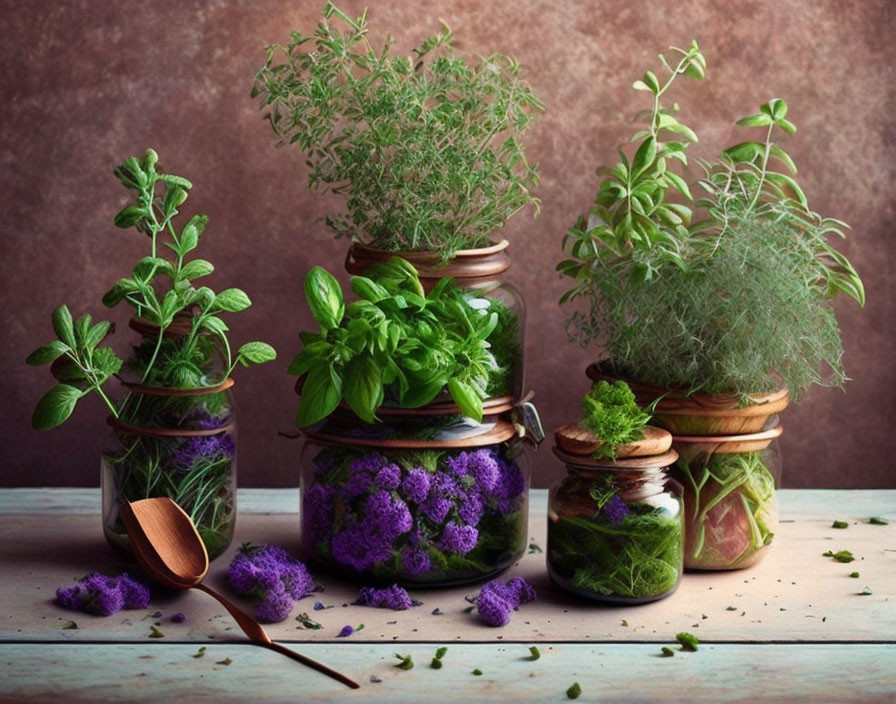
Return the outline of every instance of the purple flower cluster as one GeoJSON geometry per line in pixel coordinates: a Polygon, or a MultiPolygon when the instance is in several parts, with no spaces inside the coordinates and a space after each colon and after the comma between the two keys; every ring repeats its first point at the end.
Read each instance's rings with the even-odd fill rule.
{"type": "Polygon", "coordinates": [[[150,595],[148,587],[124,573],[117,577],[110,577],[97,573],[91,573],[82,578],[74,586],[57,588],[55,603],[63,608],[82,611],[102,616],[108,616],[124,609],[139,609],[148,607],[150,595]]]}
{"type": "Polygon", "coordinates": [[[478,525],[486,514],[506,515],[520,508],[526,485],[525,476],[516,463],[506,460],[493,448],[442,454],[436,469],[425,466],[408,466],[373,451],[344,461],[341,469],[328,448],[315,457],[316,481],[306,488],[303,504],[303,531],[312,546],[328,545],[330,557],[338,564],[362,572],[390,560],[398,572],[408,577],[418,577],[432,571],[434,550],[449,555],[465,556],[476,547],[480,540],[478,525]]]}
{"type": "Polygon", "coordinates": [[[300,561],[291,557],[281,548],[271,545],[256,545],[244,544],[240,549],[229,566],[227,573],[230,584],[237,593],[254,597],[261,600],[256,609],[256,616],[261,623],[275,623],[287,619],[293,608],[293,602],[310,594],[314,588],[314,583],[305,565],[300,561]]]}
{"type": "Polygon", "coordinates": [[[178,469],[185,471],[190,469],[200,460],[211,462],[223,459],[229,459],[234,456],[236,448],[233,436],[229,433],[223,433],[212,436],[189,436],[182,439],[170,462],[178,469]]]}
{"type": "Polygon", "coordinates": [[[380,589],[372,587],[365,587],[361,588],[358,599],[353,603],[356,605],[397,610],[406,610],[419,605],[423,602],[413,600],[405,589],[397,585],[380,589]]]}
{"type": "Polygon", "coordinates": [[[519,577],[514,577],[505,584],[501,584],[497,579],[484,584],[476,600],[477,609],[480,619],[490,626],[498,627],[505,626],[510,620],[511,612],[515,610],[522,604],[532,601],[537,598],[534,589],[523,579],[519,577]]]}

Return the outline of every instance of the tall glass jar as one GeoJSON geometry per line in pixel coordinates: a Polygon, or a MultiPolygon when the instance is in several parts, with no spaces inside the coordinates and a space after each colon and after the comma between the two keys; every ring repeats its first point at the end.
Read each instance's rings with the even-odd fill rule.
{"type": "Polygon", "coordinates": [[[511,259],[506,250],[510,243],[506,239],[484,248],[457,251],[452,259],[443,261],[439,252],[386,252],[366,247],[358,243],[353,244],[346,257],[345,267],[349,274],[362,275],[372,265],[398,256],[406,260],[416,268],[422,285],[426,291],[431,290],[442,277],[452,277],[456,285],[468,291],[468,303],[483,315],[497,313],[503,329],[508,332],[501,344],[491,346],[499,365],[514,370],[508,379],[495,381],[487,395],[496,398],[502,397],[521,398],[525,387],[524,372],[524,355],[525,305],[521,293],[502,276],[511,267],[511,259]]]}
{"type": "Polygon", "coordinates": [[[497,417],[485,417],[483,424],[471,426],[465,418],[455,416],[437,419],[408,418],[409,427],[393,420],[381,425],[359,426],[352,431],[326,424],[315,432],[305,432],[301,471],[301,542],[305,557],[332,571],[357,580],[414,586],[445,586],[487,579],[512,565],[523,554],[527,541],[529,470],[524,451],[513,424],[497,417]]]}
{"type": "Polygon", "coordinates": [[[775,491],[776,481],[780,476],[780,461],[773,442],[782,432],[782,427],[778,426],[760,433],[732,436],[673,436],[673,446],[680,456],[673,473],[684,487],[686,528],[685,568],[699,570],[721,570],[745,568],[757,563],[767,554],[778,526],[778,505],[775,491]]]}
{"type": "Polygon", "coordinates": [[[669,475],[668,470],[678,457],[674,450],[658,456],[620,459],[615,461],[570,455],[555,447],[555,453],[567,464],[568,474],[550,489],[548,515],[547,567],[551,580],[563,589],[595,601],[618,604],[639,604],[661,599],[673,593],[679,585],[683,569],[684,535],[682,489],[669,475]]]}
{"type": "Polygon", "coordinates": [[[226,366],[215,336],[205,331],[194,331],[190,315],[180,317],[159,337],[159,326],[136,318],[129,325],[143,336],[123,370],[123,386],[127,393],[117,417],[108,418],[112,430],[103,450],[101,466],[104,535],[113,546],[128,547],[127,535],[119,515],[119,502],[164,496],[171,498],[192,518],[211,558],[222,554],[232,540],[236,515],[236,412],[232,393],[233,379],[225,378],[226,366]]]}

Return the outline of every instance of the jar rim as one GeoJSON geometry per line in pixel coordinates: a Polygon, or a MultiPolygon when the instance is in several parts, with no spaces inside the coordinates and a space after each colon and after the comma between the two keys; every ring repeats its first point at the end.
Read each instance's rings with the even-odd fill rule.
{"type": "Polygon", "coordinates": [[[616,460],[606,459],[598,459],[593,457],[569,454],[554,445],[552,449],[555,455],[569,467],[579,470],[616,470],[621,471],[665,468],[675,463],[679,456],[678,451],[671,449],[664,454],[650,456],[625,458],[616,460]]]}

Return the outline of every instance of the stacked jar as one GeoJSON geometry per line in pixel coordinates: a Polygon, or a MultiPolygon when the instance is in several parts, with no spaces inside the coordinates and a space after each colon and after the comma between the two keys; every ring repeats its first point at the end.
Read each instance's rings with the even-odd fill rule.
{"type": "Polygon", "coordinates": [[[128,547],[128,535],[120,516],[120,502],[165,496],[175,501],[192,519],[211,559],[223,553],[232,540],[236,517],[236,412],[232,393],[233,379],[226,377],[226,365],[215,337],[203,330],[191,336],[192,323],[189,317],[180,317],[159,336],[159,325],[134,318],[129,325],[144,338],[126,365],[122,382],[127,394],[117,416],[107,418],[112,431],[104,447],[102,458],[103,525],[105,536],[112,546],[128,547]],[[166,363],[153,367],[166,373],[145,379],[141,371],[153,366],[148,361],[162,358],[166,363]],[[185,369],[178,371],[178,360],[182,360],[185,369]]]}
{"type": "MultiPolygon", "coordinates": [[[[777,415],[789,404],[787,389],[765,394],[738,395],[730,394],[684,394],[645,384],[629,382],[640,404],[656,403],[652,421],[673,433],[672,446],[679,456],[671,472],[684,488],[686,540],[684,564],[687,569],[700,570],[740,569],[756,564],[767,554],[778,527],[778,504],[775,491],[781,475],[780,457],[775,442],[783,431],[777,415]]],[[[587,370],[591,379],[607,379],[596,364],[587,370]]]]}
{"type": "Polygon", "coordinates": [[[581,426],[571,425],[556,429],[554,453],[566,464],[568,474],[550,489],[548,512],[547,568],[552,581],[565,590],[599,602],[621,604],[638,604],[657,600],[672,594],[680,584],[683,568],[684,528],[681,486],[669,476],[669,470],[679,457],[671,447],[671,436],[665,431],[647,426],[643,441],[617,449],[614,458],[595,458],[593,450],[599,442],[581,426]]]}
{"type": "Polygon", "coordinates": [[[305,440],[301,463],[301,540],[304,556],[322,567],[358,581],[402,584],[408,586],[443,586],[487,579],[514,564],[523,554],[527,545],[529,470],[522,439],[540,441],[540,428],[533,405],[520,399],[523,383],[524,304],[517,290],[500,278],[510,265],[506,241],[484,249],[460,251],[446,263],[433,252],[383,252],[354,244],[345,261],[350,274],[363,275],[374,265],[399,256],[416,268],[422,287],[428,294],[442,278],[450,276],[463,293],[470,315],[498,315],[503,332],[501,344],[490,346],[498,367],[508,371],[489,385],[480,421],[467,417],[445,389],[430,403],[420,408],[404,408],[387,398],[376,413],[378,423],[364,422],[343,402],[323,421],[302,430],[305,440]]]}

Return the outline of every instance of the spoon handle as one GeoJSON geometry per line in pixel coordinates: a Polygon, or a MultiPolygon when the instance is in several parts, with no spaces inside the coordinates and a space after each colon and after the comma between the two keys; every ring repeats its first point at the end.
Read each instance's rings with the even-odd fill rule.
{"type": "Polygon", "coordinates": [[[272,641],[262,626],[253,618],[232,602],[211,588],[200,582],[194,586],[218,600],[231,615],[250,640],[257,644],[289,657],[326,675],[356,690],[360,685],[346,676],[308,657],[272,641]]]}

